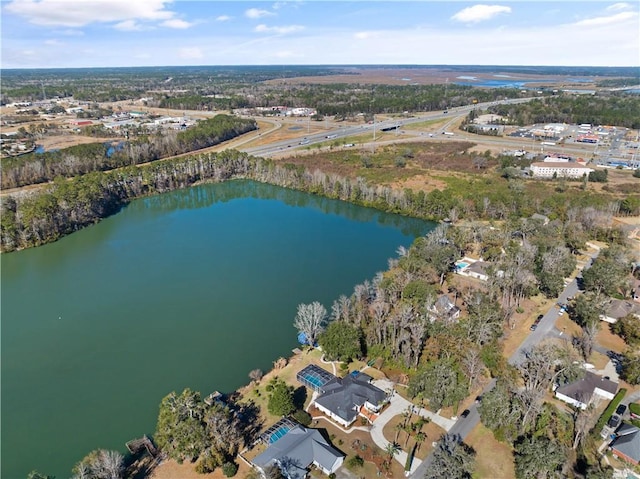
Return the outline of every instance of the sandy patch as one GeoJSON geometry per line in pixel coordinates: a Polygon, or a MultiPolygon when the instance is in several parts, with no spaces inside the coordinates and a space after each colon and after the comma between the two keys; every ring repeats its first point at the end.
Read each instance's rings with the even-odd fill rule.
{"type": "MultiPolygon", "coordinates": [[[[223,473],[221,468],[216,469],[213,473],[207,474],[200,474],[195,471],[195,464],[179,464],[175,461],[170,459],[164,461],[158,466],[154,470],[149,477],[153,479],[227,479],[223,473]]],[[[235,478],[243,478],[252,469],[240,460],[237,461],[239,468],[235,478]]]]}
{"type": "Polygon", "coordinates": [[[122,140],[118,138],[100,138],[77,135],[60,135],[58,136],[47,136],[41,139],[37,140],[37,144],[42,146],[48,151],[50,150],[67,148],[73,146],[83,144],[98,143],[117,142],[122,140]]]}

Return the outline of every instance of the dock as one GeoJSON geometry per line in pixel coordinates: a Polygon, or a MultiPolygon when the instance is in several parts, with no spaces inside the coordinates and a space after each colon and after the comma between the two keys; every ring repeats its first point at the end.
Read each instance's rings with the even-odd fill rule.
{"type": "Polygon", "coordinates": [[[131,454],[137,454],[143,449],[153,457],[156,457],[158,454],[158,450],[151,440],[146,434],[142,438],[138,438],[127,442],[126,445],[127,448],[131,454]]]}

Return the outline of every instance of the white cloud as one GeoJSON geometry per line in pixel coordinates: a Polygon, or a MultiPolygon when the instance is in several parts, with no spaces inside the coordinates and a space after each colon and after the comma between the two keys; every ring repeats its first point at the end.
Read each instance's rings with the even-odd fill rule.
{"type": "Polygon", "coordinates": [[[245,11],[245,16],[252,19],[256,19],[261,18],[267,16],[271,16],[275,14],[266,10],[265,10],[254,8],[252,8],[245,11]]]}
{"type": "Polygon", "coordinates": [[[262,33],[272,33],[281,35],[298,32],[299,31],[304,30],[304,27],[300,25],[280,26],[276,26],[270,27],[264,24],[260,24],[255,27],[255,32],[262,33]]]}
{"type": "Polygon", "coordinates": [[[628,3],[623,2],[619,2],[611,5],[606,8],[607,11],[609,11],[628,10],[632,8],[632,5],[628,3]]]}
{"type": "Polygon", "coordinates": [[[143,30],[143,27],[134,20],[125,20],[114,25],[114,28],[118,30],[125,31],[139,31],[143,30]]]}
{"type": "Polygon", "coordinates": [[[63,45],[63,43],[56,39],[49,39],[44,41],[44,44],[50,46],[59,46],[63,45]]]}
{"type": "Polygon", "coordinates": [[[216,18],[216,21],[221,22],[223,22],[231,20],[232,17],[231,17],[227,15],[221,15],[216,18]]]}
{"type": "Polygon", "coordinates": [[[622,12],[617,14],[608,16],[589,18],[591,19],[584,19],[573,24],[581,27],[589,27],[609,25],[624,22],[631,19],[635,18],[638,14],[635,12],[622,12]]]}
{"type": "Polygon", "coordinates": [[[180,19],[171,19],[165,21],[161,23],[161,26],[177,29],[185,29],[190,27],[194,24],[180,19]]]}
{"type": "Polygon", "coordinates": [[[355,39],[361,40],[365,40],[377,37],[379,36],[379,32],[365,31],[360,31],[362,32],[358,32],[353,35],[355,39]]]}
{"type": "Polygon", "coordinates": [[[203,51],[198,47],[186,47],[179,50],[179,57],[182,59],[191,60],[196,59],[200,59],[204,57],[203,51]]]}
{"type": "Polygon", "coordinates": [[[120,28],[132,25],[137,21],[156,21],[169,20],[175,15],[173,11],[166,10],[166,5],[171,0],[18,0],[13,0],[4,7],[5,12],[25,17],[29,22],[37,25],[54,26],[81,27],[93,23],[106,23],[119,22],[120,28]]]}
{"type": "Polygon", "coordinates": [[[485,5],[479,4],[471,7],[467,7],[453,15],[450,19],[464,23],[475,23],[488,20],[500,14],[507,13],[511,13],[511,7],[496,5],[485,5]]]}

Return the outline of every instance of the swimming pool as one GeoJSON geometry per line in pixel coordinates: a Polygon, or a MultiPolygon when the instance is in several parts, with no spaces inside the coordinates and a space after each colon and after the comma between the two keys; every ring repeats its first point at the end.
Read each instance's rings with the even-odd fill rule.
{"type": "Polygon", "coordinates": [[[309,374],[309,375],[306,374],[302,376],[307,382],[319,388],[323,386],[326,382],[327,381],[323,379],[309,374]]]}
{"type": "Polygon", "coordinates": [[[455,264],[456,268],[459,270],[465,269],[465,268],[469,266],[469,263],[462,261],[457,261],[455,264]]]}
{"type": "Polygon", "coordinates": [[[269,443],[272,444],[274,443],[284,436],[291,428],[287,425],[283,425],[271,434],[269,438],[269,443]]]}

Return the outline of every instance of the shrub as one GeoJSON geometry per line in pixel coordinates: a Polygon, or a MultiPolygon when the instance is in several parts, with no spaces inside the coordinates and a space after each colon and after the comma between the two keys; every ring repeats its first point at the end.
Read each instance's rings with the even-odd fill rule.
{"type": "Polygon", "coordinates": [[[350,468],[359,468],[364,466],[364,460],[361,456],[357,455],[355,455],[347,460],[347,466],[350,468]]]}
{"type": "Polygon", "coordinates": [[[293,416],[296,421],[302,425],[306,427],[307,427],[311,424],[312,420],[312,418],[310,414],[303,410],[298,410],[294,412],[293,416]]]}
{"type": "Polygon", "coordinates": [[[234,463],[230,462],[227,462],[223,464],[222,468],[223,474],[224,472],[225,477],[231,477],[235,476],[238,470],[238,466],[234,463]]]}

